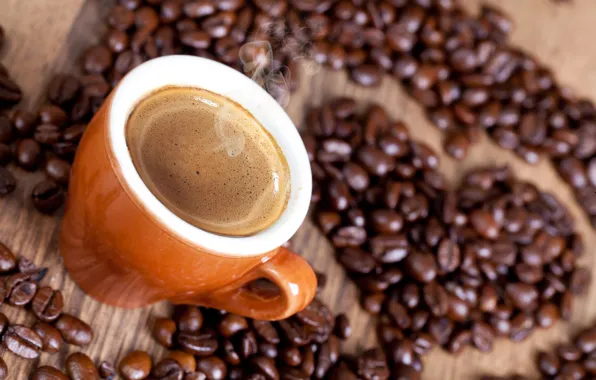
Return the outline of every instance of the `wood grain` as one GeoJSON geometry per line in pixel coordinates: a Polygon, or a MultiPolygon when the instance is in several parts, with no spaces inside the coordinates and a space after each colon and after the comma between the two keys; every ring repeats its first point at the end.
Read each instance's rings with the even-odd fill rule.
{"type": "MultiPolygon", "coordinates": [[[[132,349],[149,350],[155,359],[163,353],[150,336],[149,329],[155,316],[167,315],[170,306],[165,303],[142,309],[125,311],[102,305],[83,294],[63,270],[57,248],[57,238],[60,216],[43,216],[33,210],[29,201],[30,190],[42,175],[11,168],[19,179],[18,190],[0,202],[0,239],[16,252],[50,268],[46,282],[65,293],[68,311],[91,323],[97,335],[93,343],[83,351],[96,359],[116,361],[132,349]]],[[[0,54],[0,58],[27,95],[20,107],[33,107],[43,100],[45,87],[51,73],[76,71],[78,57],[85,48],[101,38],[105,13],[114,0],[0,0],[0,23],[5,27],[9,43],[0,54]]],[[[546,0],[491,0],[511,15],[517,24],[512,39],[519,47],[534,54],[542,62],[548,62],[561,82],[576,90],[579,94],[596,100],[596,51],[592,48],[596,27],[592,20],[596,14],[596,3],[592,0],[577,0],[571,5],[558,5],[546,0]]],[[[424,359],[424,379],[472,379],[484,373],[502,375],[515,372],[537,377],[534,362],[535,351],[550,348],[554,342],[565,340],[568,334],[592,322],[596,316],[596,303],[591,302],[596,286],[595,281],[588,297],[575,305],[573,321],[567,324],[561,323],[551,330],[538,332],[521,344],[500,341],[489,356],[469,348],[456,358],[436,349],[424,359]]],[[[345,73],[323,70],[315,75],[301,78],[300,91],[292,97],[288,111],[298,127],[309,104],[317,105],[338,95],[355,97],[364,106],[371,103],[383,104],[393,118],[405,121],[414,136],[441,151],[441,135],[425,118],[421,108],[407,96],[395,82],[387,78],[379,89],[362,89],[348,82],[345,73]]],[[[329,282],[321,297],[336,313],[345,312],[353,323],[354,335],[343,347],[348,352],[357,352],[375,344],[374,321],[359,307],[357,290],[334,259],[331,247],[308,220],[294,238],[294,247],[311,261],[316,270],[327,272],[329,282]]],[[[591,251],[596,245],[596,235],[574,201],[570,191],[547,162],[531,167],[486,140],[472,149],[467,160],[461,164],[443,156],[440,167],[455,184],[464,169],[480,165],[509,163],[520,177],[534,182],[542,189],[554,192],[563,200],[575,217],[588,249],[582,263],[594,269],[595,261],[591,251]]],[[[56,356],[44,354],[39,360],[28,362],[0,349],[0,355],[9,363],[11,379],[25,379],[34,366],[48,364],[61,367],[66,356],[77,348],[70,347],[56,356]]],[[[22,310],[3,305],[1,310],[13,321],[28,324],[34,319],[22,310]]],[[[462,0],[474,13],[479,6],[480,0],[462,0]]]]}

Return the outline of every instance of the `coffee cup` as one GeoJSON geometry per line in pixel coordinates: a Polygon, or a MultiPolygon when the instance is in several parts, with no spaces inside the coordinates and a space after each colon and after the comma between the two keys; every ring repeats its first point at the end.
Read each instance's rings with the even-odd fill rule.
{"type": "Polygon", "coordinates": [[[110,305],[127,308],[140,307],[165,300],[175,303],[194,304],[221,309],[256,319],[276,320],[285,318],[303,309],[313,299],[316,289],[316,276],[305,259],[281,246],[294,235],[306,216],[312,191],[311,173],[307,153],[295,126],[283,109],[267,92],[241,73],[215,61],[192,56],[168,56],[149,61],[132,70],[111,93],[90,123],[81,141],[73,164],[65,213],[60,231],[60,250],[65,266],[73,280],[90,296],[110,305]],[[156,198],[143,181],[134,166],[126,143],[125,130],[128,118],[136,105],[146,96],[162,88],[171,86],[192,87],[203,89],[222,95],[241,105],[256,118],[273,138],[285,156],[290,172],[291,188],[286,207],[277,221],[264,230],[250,236],[224,236],[201,230],[177,216],[156,198]],[[263,291],[257,286],[249,286],[254,281],[263,279],[275,284],[275,291],[263,291]]]}

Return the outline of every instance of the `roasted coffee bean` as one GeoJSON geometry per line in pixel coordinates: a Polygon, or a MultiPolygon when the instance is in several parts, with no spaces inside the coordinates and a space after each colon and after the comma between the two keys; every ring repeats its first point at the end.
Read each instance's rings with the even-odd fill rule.
{"type": "Polygon", "coordinates": [[[42,346],[42,341],[38,334],[34,331],[22,325],[9,325],[2,336],[2,341],[7,349],[14,354],[25,359],[35,359],[39,357],[42,346]]]}
{"type": "Polygon", "coordinates": [[[174,319],[177,325],[178,330],[184,332],[195,332],[199,331],[203,324],[203,316],[201,311],[199,308],[192,306],[182,306],[177,308],[174,314],[174,319]]]}
{"type": "Polygon", "coordinates": [[[558,321],[559,317],[559,310],[554,304],[546,303],[539,307],[536,313],[536,324],[540,327],[547,328],[551,327],[554,323],[558,321]]]}
{"type": "Polygon", "coordinates": [[[13,127],[11,122],[7,115],[0,113],[0,142],[3,143],[10,143],[12,139],[14,134],[13,131],[13,127]]]}
{"type": "Polygon", "coordinates": [[[38,165],[41,159],[41,148],[38,142],[32,139],[27,138],[20,141],[17,146],[16,155],[17,161],[20,166],[27,170],[34,170],[38,165]]]}
{"type": "Polygon", "coordinates": [[[183,380],[184,373],[181,367],[175,360],[171,359],[164,359],[158,363],[152,368],[151,372],[151,376],[156,379],[179,380],[183,380]]]}
{"type": "Polygon", "coordinates": [[[45,322],[51,322],[57,319],[62,312],[64,303],[62,293],[58,290],[54,290],[49,287],[40,287],[32,301],[32,310],[37,318],[45,322]]]}
{"type": "Polygon", "coordinates": [[[65,111],[61,108],[55,105],[45,105],[40,108],[39,113],[39,119],[42,124],[50,124],[60,128],[68,121],[68,117],[65,111]]]}
{"type": "Polygon", "coordinates": [[[7,299],[9,304],[17,306],[24,306],[30,303],[34,296],[37,290],[37,284],[32,281],[23,281],[17,284],[16,284],[9,289],[8,295],[7,299]]]}
{"type": "Polygon", "coordinates": [[[5,168],[0,166],[0,197],[5,196],[13,192],[16,187],[16,180],[12,173],[5,168]]]}
{"type": "Polygon", "coordinates": [[[9,146],[3,143],[0,143],[0,165],[6,165],[12,161],[13,157],[13,149],[9,146]]]}
{"type": "Polygon", "coordinates": [[[103,45],[98,45],[88,49],[85,53],[83,57],[83,69],[89,73],[95,73],[99,74],[104,72],[111,66],[112,62],[112,53],[109,48],[103,45]]]}
{"type": "Polygon", "coordinates": [[[31,376],[31,380],[68,380],[68,377],[62,372],[56,368],[51,366],[41,366],[35,370],[31,376]]]}
{"type": "Polygon", "coordinates": [[[166,358],[175,360],[180,366],[183,369],[184,373],[190,373],[195,372],[196,368],[196,361],[193,355],[187,353],[182,351],[173,351],[168,354],[166,358]]]}
{"type": "Polygon", "coordinates": [[[7,327],[8,327],[9,323],[9,321],[7,317],[2,313],[0,313],[0,337],[4,332],[7,327]]]}
{"type": "Polygon", "coordinates": [[[11,118],[12,123],[18,135],[22,137],[27,137],[31,136],[36,126],[37,116],[29,112],[21,110],[16,110],[13,114],[11,118]]]}
{"type": "Polygon", "coordinates": [[[60,332],[66,342],[78,346],[87,346],[93,339],[94,333],[90,326],[81,320],[69,314],[64,313],[57,319],[54,325],[60,332]]]}
{"type": "Polygon", "coordinates": [[[56,144],[60,140],[61,134],[58,126],[51,124],[40,124],[35,128],[34,137],[35,141],[41,144],[46,145],[51,145],[56,144]]]}
{"type": "Polygon", "coordinates": [[[203,357],[197,360],[197,369],[205,374],[208,380],[222,380],[226,378],[227,372],[227,367],[225,363],[219,357],[213,356],[209,356],[207,357],[203,357]]]}
{"type": "Polygon", "coordinates": [[[38,334],[41,339],[42,343],[42,351],[50,353],[55,353],[59,351],[62,347],[63,343],[63,339],[59,331],[51,325],[44,322],[38,321],[33,325],[32,329],[38,334]]]}
{"type": "Polygon", "coordinates": [[[12,106],[17,103],[22,99],[22,93],[20,88],[17,83],[16,83],[7,76],[0,75],[0,107],[7,107],[12,106]]]}
{"type": "Polygon", "coordinates": [[[150,375],[152,363],[150,356],[146,352],[140,351],[132,351],[123,358],[120,362],[118,368],[121,375],[127,380],[137,380],[144,379],[150,375]]]}
{"type": "Polygon", "coordinates": [[[169,348],[173,345],[174,334],[176,333],[176,324],[173,320],[165,318],[159,318],[155,320],[153,328],[153,336],[156,340],[159,343],[163,346],[169,348]]]}
{"type": "Polygon", "coordinates": [[[0,273],[6,273],[11,271],[16,268],[17,260],[15,256],[12,252],[7,246],[0,242],[0,273]]]}
{"type": "Polygon", "coordinates": [[[116,376],[116,370],[112,363],[107,361],[102,361],[99,366],[98,369],[99,374],[102,379],[113,380],[116,376]]]}
{"type": "Polygon", "coordinates": [[[52,158],[46,161],[45,170],[49,177],[61,184],[66,185],[69,183],[71,165],[67,161],[57,158],[52,158]]]}
{"type": "Polygon", "coordinates": [[[97,370],[92,360],[86,355],[82,353],[78,352],[74,353],[67,357],[65,364],[66,371],[70,379],[75,380],[85,380],[89,379],[94,380],[96,379],[99,380],[99,375],[97,370]]]}
{"type": "Polygon", "coordinates": [[[335,324],[335,331],[336,335],[342,339],[347,339],[351,336],[352,330],[350,323],[348,319],[345,315],[346,314],[340,314],[336,317],[335,324]]]}
{"type": "Polygon", "coordinates": [[[205,333],[200,333],[180,332],[177,337],[177,342],[183,351],[196,355],[201,356],[206,356],[211,355],[217,350],[218,346],[217,340],[213,338],[211,334],[205,333]]]}
{"type": "Polygon", "coordinates": [[[57,105],[61,106],[66,104],[74,100],[80,88],[80,81],[76,77],[69,75],[65,75],[62,74],[54,76],[48,87],[48,97],[51,102],[57,105]]]}
{"type": "Polygon", "coordinates": [[[64,200],[64,192],[56,182],[52,180],[43,180],[34,187],[31,196],[32,202],[37,210],[43,213],[51,214],[63,204],[64,200]]]}
{"type": "Polygon", "coordinates": [[[218,326],[218,330],[220,334],[227,338],[231,337],[240,331],[245,330],[249,327],[246,318],[233,314],[227,314],[221,321],[218,326]]]}
{"type": "Polygon", "coordinates": [[[381,81],[382,77],[382,70],[379,68],[371,64],[363,64],[356,67],[352,68],[350,72],[352,80],[361,85],[365,87],[374,87],[379,85],[381,81]]]}

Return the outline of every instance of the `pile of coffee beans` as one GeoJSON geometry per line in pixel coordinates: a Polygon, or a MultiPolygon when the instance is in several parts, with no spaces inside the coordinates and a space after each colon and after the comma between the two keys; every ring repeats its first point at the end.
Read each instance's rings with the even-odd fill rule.
{"type": "MultiPolygon", "coordinates": [[[[47,268],[38,268],[29,260],[23,257],[17,258],[8,247],[0,242],[0,306],[5,302],[14,306],[26,308],[37,318],[36,322],[30,327],[18,324],[11,324],[6,315],[0,312],[0,340],[7,350],[19,357],[26,359],[37,359],[42,352],[53,353],[59,352],[65,343],[82,347],[86,346],[93,340],[93,331],[89,325],[74,316],[63,312],[64,306],[64,300],[61,292],[40,284],[47,272],[47,268]]],[[[8,375],[8,371],[5,361],[0,357],[0,380],[5,379],[8,375]]]]}
{"type": "MultiPolygon", "coordinates": [[[[563,343],[556,346],[552,353],[544,351],[539,353],[536,360],[537,367],[543,379],[591,379],[596,378],[596,326],[585,329],[579,333],[572,343],[563,343]]],[[[484,377],[485,380],[499,380],[518,379],[522,380],[526,378],[519,376],[512,376],[508,377],[484,377]]]]}
{"type": "Polygon", "coordinates": [[[535,328],[548,328],[560,319],[569,320],[574,297],[585,292],[590,281],[590,271],[576,266],[576,260],[584,251],[581,237],[575,232],[573,219],[565,208],[552,194],[538,190],[534,185],[516,179],[507,167],[481,168],[468,173],[458,188],[454,190],[438,170],[439,159],[429,146],[411,139],[403,123],[391,121],[381,107],[373,105],[362,115],[356,115],[356,101],[346,98],[341,98],[310,111],[303,137],[313,169],[315,221],[336,249],[337,258],[362,291],[362,306],[368,311],[379,316],[378,335],[394,364],[423,369],[419,357],[438,344],[453,353],[458,353],[471,344],[483,352],[490,352],[496,337],[505,337],[515,341],[525,340],[535,328]]]}
{"type": "Polygon", "coordinates": [[[146,354],[133,353],[120,362],[119,369],[125,378],[133,379],[125,374],[131,373],[133,368],[143,368],[145,375],[159,371],[161,367],[166,367],[173,373],[201,372],[209,379],[324,379],[388,379],[390,375],[383,352],[377,349],[366,352],[358,359],[340,356],[340,341],[350,336],[350,326],[345,316],[341,315],[334,319],[330,310],[316,298],[306,309],[287,319],[276,322],[258,321],[217,310],[191,306],[176,307],[171,319],[160,318],[155,321],[153,335],[160,344],[172,350],[169,356],[150,371],[151,363],[146,354]]]}
{"type": "MultiPolygon", "coordinates": [[[[167,357],[155,364],[147,353],[135,350],[123,358],[117,368],[104,361],[97,368],[92,359],[80,352],[71,354],[65,361],[65,373],[51,366],[42,366],[34,370],[31,378],[35,380],[115,378],[117,371],[125,380],[150,379],[196,380],[243,379],[257,380],[342,379],[386,380],[391,376],[384,353],[379,349],[372,349],[357,357],[340,355],[341,341],[351,336],[351,325],[343,313],[335,317],[326,305],[315,299],[306,309],[287,319],[275,322],[259,321],[218,310],[186,305],[175,307],[172,318],[156,318],[152,333],[157,342],[171,350],[167,357]]],[[[39,284],[48,270],[36,266],[26,258],[18,258],[4,245],[0,243],[0,305],[5,301],[14,306],[26,307],[38,318],[32,327],[9,323],[8,318],[0,312],[0,340],[7,350],[24,359],[37,359],[42,352],[59,353],[65,343],[81,347],[89,345],[94,337],[93,329],[80,319],[63,312],[64,302],[61,292],[39,284]]],[[[0,357],[0,380],[8,378],[8,367],[0,357]]],[[[325,285],[325,275],[318,274],[320,289],[325,285]]]]}

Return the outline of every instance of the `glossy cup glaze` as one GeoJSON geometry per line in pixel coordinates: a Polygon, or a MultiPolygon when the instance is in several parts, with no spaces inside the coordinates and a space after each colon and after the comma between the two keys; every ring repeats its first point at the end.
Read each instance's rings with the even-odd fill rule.
{"type": "Polygon", "coordinates": [[[217,62],[202,58],[185,56],[168,56],[147,62],[130,72],[112,93],[90,123],[80,143],[72,169],[67,203],[60,234],[60,249],[66,267],[74,281],[91,296],[111,305],[130,308],[144,306],[161,300],[215,307],[258,319],[281,319],[299,311],[311,301],[316,290],[316,278],[309,264],[298,255],[280,246],[294,234],[306,217],[312,188],[310,166],[304,145],[291,120],[275,100],[254,82],[242,74],[217,62]],[[287,159],[291,177],[291,192],[287,207],[277,222],[262,232],[248,237],[226,237],[203,231],[179,218],[158,201],[145,185],[135,169],[126,145],[125,128],[128,117],[138,102],[154,91],[167,86],[182,86],[203,88],[236,101],[255,116],[275,139],[287,159]],[[278,294],[267,296],[249,289],[245,284],[260,278],[271,280],[279,289],[278,294]]]}

